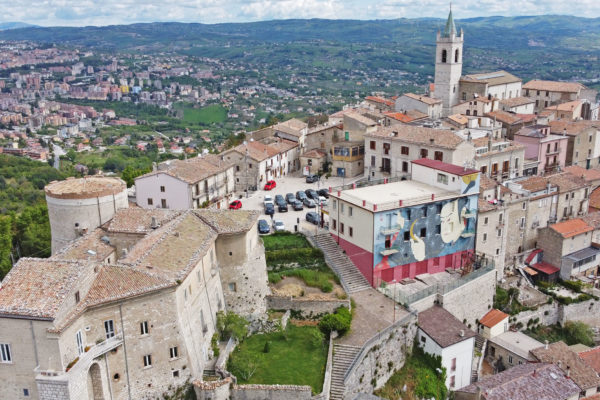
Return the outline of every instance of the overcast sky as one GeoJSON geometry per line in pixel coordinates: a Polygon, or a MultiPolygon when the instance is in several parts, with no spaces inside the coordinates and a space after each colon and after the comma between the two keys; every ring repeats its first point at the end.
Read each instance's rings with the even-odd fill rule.
{"type": "MultiPolygon", "coordinates": [[[[446,17],[450,2],[442,0],[226,0],[13,0],[0,0],[0,22],[18,21],[45,26],[72,26],[126,24],[138,22],[172,21],[210,23],[233,22],[243,22],[278,19],[304,18],[351,19],[391,19],[403,17],[446,17]]],[[[453,2],[454,17],[458,19],[480,16],[501,15],[507,16],[520,15],[565,14],[586,17],[600,17],[600,0],[462,0],[453,2]]]]}

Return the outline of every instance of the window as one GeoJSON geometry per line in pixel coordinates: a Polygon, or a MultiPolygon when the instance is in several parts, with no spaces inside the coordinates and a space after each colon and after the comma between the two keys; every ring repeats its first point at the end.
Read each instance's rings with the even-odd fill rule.
{"type": "Polygon", "coordinates": [[[425,238],[427,236],[427,232],[426,228],[421,228],[420,232],[420,236],[421,238],[425,238]]]}
{"type": "Polygon", "coordinates": [[[78,303],[79,303],[80,299],[80,293],[78,290],[75,294],[75,302],[78,303]]]}
{"type": "Polygon", "coordinates": [[[437,176],[437,182],[440,183],[447,185],[448,183],[448,176],[444,174],[438,173],[437,176]]]}
{"type": "Polygon", "coordinates": [[[487,172],[487,166],[482,166],[480,170],[482,174],[486,174],[487,172]]]}
{"type": "Polygon", "coordinates": [[[334,199],[332,203],[333,205],[333,210],[336,210],[337,205],[337,201],[335,200],[334,199]]]}
{"type": "Polygon", "coordinates": [[[24,397],[28,397],[29,395],[29,389],[25,388],[23,390],[23,395],[24,397]]]}
{"type": "Polygon", "coordinates": [[[467,96],[466,92],[462,92],[462,100],[465,101],[466,101],[467,96]]]}
{"type": "Polygon", "coordinates": [[[423,208],[423,217],[427,217],[428,213],[428,207],[426,206],[424,207],[423,208]]]}
{"type": "Polygon", "coordinates": [[[546,91],[546,97],[550,96],[549,95],[549,91],[546,91]]]}
{"type": "Polygon", "coordinates": [[[385,155],[389,155],[390,151],[390,147],[391,147],[390,143],[383,143],[383,147],[384,153],[385,155]]]}
{"type": "Polygon", "coordinates": [[[169,348],[169,355],[171,359],[179,357],[178,356],[178,347],[176,346],[169,348]]]}
{"type": "Polygon", "coordinates": [[[386,235],[385,238],[385,247],[386,249],[390,249],[392,245],[391,238],[391,236],[390,235],[386,235]]]}
{"type": "Polygon", "coordinates": [[[451,371],[456,371],[456,358],[453,358],[451,361],[451,371]]]}
{"type": "Polygon", "coordinates": [[[524,201],[522,204],[522,209],[525,210],[526,208],[526,204],[524,201]]]}
{"type": "Polygon", "coordinates": [[[353,215],[353,208],[349,206],[348,209],[348,215],[351,216],[353,215]]]}
{"type": "Polygon", "coordinates": [[[344,234],[344,223],[340,223],[340,233],[343,234],[344,234]]]}
{"type": "Polygon", "coordinates": [[[455,51],[455,62],[459,62],[459,51],[457,48],[455,51]]]}
{"type": "Polygon", "coordinates": [[[179,377],[179,370],[176,370],[172,371],[172,376],[175,377],[179,377]]]}
{"type": "Polygon", "coordinates": [[[236,283],[234,282],[232,282],[228,284],[229,290],[233,292],[234,292],[238,291],[236,289],[236,283]]]}
{"type": "Polygon", "coordinates": [[[427,158],[428,154],[428,150],[426,149],[421,149],[420,152],[420,157],[423,158],[427,158]]]}
{"type": "Polygon", "coordinates": [[[106,336],[107,340],[108,339],[115,336],[115,333],[113,320],[106,320],[108,321],[104,321],[104,325],[106,336]]]}
{"type": "Polygon", "coordinates": [[[167,204],[166,199],[161,199],[161,207],[163,208],[167,208],[167,204]]]}
{"type": "Polygon", "coordinates": [[[502,236],[502,229],[497,229],[497,236],[500,237],[502,236]]]}
{"type": "Polygon", "coordinates": [[[485,243],[487,240],[487,233],[484,233],[483,236],[483,242],[485,243]]]}
{"type": "Polygon", "coordinates": [[[441,224],[437,224],[435,227],[435,234],[441,234],[441,224]]]}
{"type": "Polygon", "coordinates": [[[529,94],[529,89],[526,89],[526,95],[528,98],[529,94]]]}
{"type": "Polygon", "coordinates": [[[351,227],[349,227],[349,236],[352,237],[353,237],[353,228],[351,227]]]}
{"type": "Polygon", "coordinates": [[[344,203],[340,203],[340,211],[343,215],[344,211],[345,207],[344,208],[344,203]]]}
{"type": "Polygon", "coordinates": [[[442,63],[446,63],[447,61],[447,52],[444,48],[444,50],[442,50],[441,55],[441,61],[442,63]]]}
{"type": "Polygon", "coordinates": [[[443,161],[443,152],[441,151],[435,151],[434,154],[434,159],[438,161],[443,161]]]}
{"type": "Polygon", "coordinates": [[[502,223],[503,221],[503,215],[501,212],[499,215],[499,223],[502,223]]]}
{"type": "Polygon", "coordinates": [[[404,161],[402,163],[402,172],[408,172],[408,162],[404,161]]]}
{"type": "Polygon", "coordinates": [[[454,375],[450,377],[450,388],[454,388],[455,386],[455,377],[454,375]]]}
{"type": "Polygon", "coordinates": [[[78,354],[80,354],[84,353],[84,349],[82,339],[82,334],[80,330],[76,332],[76,340],[78,352],[78,354]]]}
{"type": "Polygon", "coordinates": [[[153,206],[153,200],[152,198],[148,198],[147,200],[147,204],[151,206],[152,204],[153,206]]]}
{"type": "Polygon", "coordinates": [[[405,231],[403,235],[404,237],[403,236],[404,241],[409,241],[410,239],[410,233],[409,231],[405,231]]]}
{"type": "Polygon", "coordinates": [[[488,223],[488,217],[485,217],[484,220],[484,225],[487,225],[488,223]]]}
{"type": "Polygon", "coordinates": [[[372,150],[376,150],[376,142],[374,141],[370,141],[370,149],[372,150]]]}
{"type": "Polygon", "coordinates": [[[140,323],[140,334],[143,335],[147,335],[149,332],[148,326],[148,322],[146,321],[144,321],[140,323]]]}
{"type": "Polygon", "coordinates": [[[165,186],[160,186],[160,192],[165,192],[165,186]]]}
{"type": "Polygon", "coordinates": [[[152,357],[149,353],[149,355],[144,355],[143,357],[143,361],[144,367],[150,367],[152,364],[152,357]]]}
{"type": "Polygon", "coordinates": [[[371,156],[371,166],[374,167],[376,166],[376,156],[371,156]]]}
{"type": "Polygon", "coordinates": [[[401,146],[401,154],[404,155],[409,155],[409,148],[406,146],[401,146]]]}
{"type": "Polygon", "coordinates": [[[473,116],[477,116],[478,115],[478,111],[477,110],[473,110],[473,116]]]}
{"type": "Polygon", "coordinates": [[[422,343],[426,343],[426,337],[425,336],[421,336],[421,341],[422,343]]]}
{"type": "Polygon", "coordinates": [[[337,230],[337,222],[334,218],[332,221],[332,226],[334,231],[337,230]]]}
{"type": "Polygon", "coordinates": [[[0,343],[0,362],[3,363],[12,363],[12,356],[10,344],[4,343],[0,343]]]}
{"type": "Polygon", "coordinates": [[[509,355],[508,358],[509,364],[513,364],[513,359],[512,355],[509,355]]]}
{"type": "Polygon", "coordinates": [[[498,247],[496,250],[496,255],[499,255],[500,254],[500,250],[498,247]]]}

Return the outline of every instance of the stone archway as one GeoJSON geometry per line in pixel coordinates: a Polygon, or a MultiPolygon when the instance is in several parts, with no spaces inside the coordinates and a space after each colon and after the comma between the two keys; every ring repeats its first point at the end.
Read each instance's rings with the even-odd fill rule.
{"type": "Polygon", "coordinates": [[[90,368],[88,372],[88,398],[91,400],[105,400],[103,389],[102,379],[100,367],[97,363],[93,363],[90,368]]]}

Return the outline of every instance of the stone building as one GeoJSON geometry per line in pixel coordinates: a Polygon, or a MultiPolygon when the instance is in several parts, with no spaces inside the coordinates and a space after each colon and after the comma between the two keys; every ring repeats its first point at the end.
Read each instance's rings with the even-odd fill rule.
{"type": "Polygon", "coordinates": [[[574,121],[557,120],[549,123],[552,134],[559,135],[564,135],[568,137],[566,161],[566,165],[578,165],[588,169],[600,165],[600,122],[596,121],[574,121]]]}
{"type": "Polygon", "coordinates": [[[65,180],[52,182],[46,186],[45,191],[52,238],[52,253],[56,252],[73,240],[111,219],[117,210],[128,207],[127,190],[125,182],[118,178],[98,176],[91,176],[79,179],[71,178],[65,180]]]}
{"type": "Polygon", "coordinates": [[[398,126],[380,127],[375,131],[365,135],[365,174],[376,179],[390,177],[399,177],[411,175],[411,161],[426,158],[461,166],[473,160],[475,156],[475,148],[473,144],[462,138],[449,129],[436,129],[417,126],[399,125],[398,126]]]}
{"type": "Polygon", "coordinates": [[[442,32],[438,31],[436,39],[435,71],[434,84],[434,98],[442,100],[442,115],[447,116],[451,114],[451,108],[458,103],[459,95],[459,83],[462,72],[464,33],[462,30],[458,33],[453,19],[452,10],[450,10],[445,27],[442,32]]]}
{"type": "Polygon", "coordinates": [[[537,162],[536,172],[531,174],[544,174],[563,170],[565,166],[568,146],[568,139],[566,135],[557,135],[551,133],[550,126],[546,125],[534,125],[522,128],[514,134],[514,141],[525,146],[525,157],[529,160],[537,162]]]}
{"type": "Polygon", "coordinates": [[[266,310],[265,297],[268,292],[264,251],[257,235],[256,225],[258,213],[249,211],[191,210],[187,211],[147,210],[136,208],[119,210],[108,223],[80,238],[49,259],[22,258],[6,277],[0,291],[0,344],[10,351],[10,360],[1,364],[0,377],[3,383],[2,397],[13,399],[38,398],[43,400],[84,399],[131,399],[156,398],[194,378],[200,378],[212,354],[210,343],[216,328],[216,313],[221,310],[231,310],[251,318],[262,318],[266,310]]]}
{"type": "Polygon", "coordinates": [[[182,210],[189,209],[195,209],[211,205],[217,208],[227,208],[234,190],[234,165],[230,162],[222,160],[220,156],[209,154],[186,160],[171,160],[161,163],[154,171],[135,178],[136,196],[136,202],[139,207],[146,208],[161,208],[182,210]]]}
{"type": "Polygon", "coordinates": [[[432,98],[427,96],[410,93],[406,93],[395,100],[395,111],[404,113],[411,110],[416,110],[426,115],[433,120],[442,118],[442,100],[432,98]]]}
{"type": "MultiPolygon", "coordinates": [[[[597,93],[595,90],[589,89],[577,82],[564,82],[537,80],[532,80],[523,85],[524,96],[532,98],[535,102],[535,107],[534,112],[539,113],[546,108],[577,100],[584,99],[594,104],[596,99],[597,93]]],[[[592,110],[589,106],[580,113],[580,117],[589,120],[598,118],[593,118],[592,110]]]]}

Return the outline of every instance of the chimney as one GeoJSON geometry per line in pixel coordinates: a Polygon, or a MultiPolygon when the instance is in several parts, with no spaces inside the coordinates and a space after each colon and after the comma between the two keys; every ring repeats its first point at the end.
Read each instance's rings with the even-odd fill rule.
{"type": "Polygon", "coordinates": [[[566,377],[570,377],[570,366],[567,365],[566,372],[566,377]]]}
{"type": "Polygon", "coordinates": [[[545,345],[545,348],[547,351],[548,347],[548,340],[546,340],[544,341],[545,345]]]}
{"type": "Polygon", "coordinates": [[[460,337],[464,337],[465,333],[465,332],[462,328],[460,331],[460,337]]]}
{"type": "Polygon", "coordinates": [[[563,128],[563,137],[566,136],[567,129],[565,128],[567,127],[563,128]]]}
{"type": "Polygon", "coordinates": [[[496,199],[500,199],[501,189],[500,185],[498,184],[496,188],[496,199]]]}
{"type": "Polygon", "coordinates": [[[536,376],[537,369],[534,368],[532,375],[533,377],[537,377],[536,376]]]}

